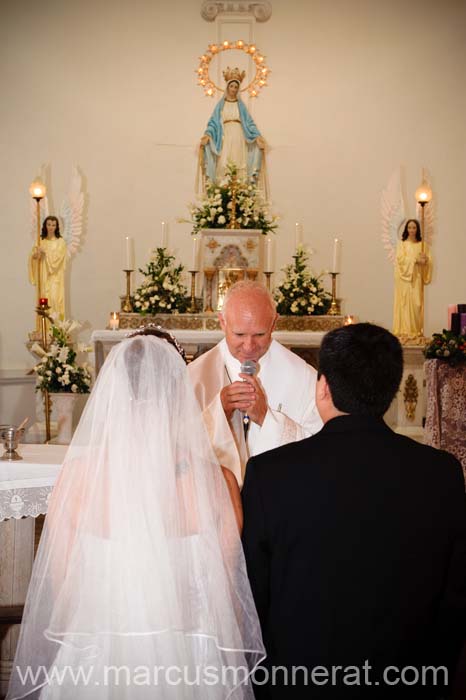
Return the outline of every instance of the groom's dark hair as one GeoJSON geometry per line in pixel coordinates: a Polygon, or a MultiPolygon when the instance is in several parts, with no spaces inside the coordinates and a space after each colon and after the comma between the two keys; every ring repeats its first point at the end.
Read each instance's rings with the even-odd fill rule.
{"type": "Polygon", "coordinates": [[[351,414],[380,417],[387,411],[398,390],[401,380],[403,368],[403,357],[402,348],[398,339],[384,328],[368,323],[358,323],[333,330],[325,335],[320,348],[318,376],[324,375],[328,383],[335,407],[340,411],[351,414]]]}

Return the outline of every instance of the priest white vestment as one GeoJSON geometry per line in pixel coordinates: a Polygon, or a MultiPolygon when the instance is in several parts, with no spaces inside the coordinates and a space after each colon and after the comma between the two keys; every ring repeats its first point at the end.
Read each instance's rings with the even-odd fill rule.
{"type": "Polygon", "coordinates": [[[243,415],[237,409],[229,422],[226,417],[221,403],[220,392],[223,387],[240,379],[240,362],[232,356],[224,338],[219,344],[198,358],[187,367],[213,447],[221,464],[233,471],[241,487],[243,482],[246,463],[249,457],[290,442],[302,439],[317,432],[323,426],[315,405],[316,370],[295,354],[273,339],[268,351],[259,359],[257,376],[267,397],[268,408],[262,427],[251,421],[246,442],[243,427],[243,415]]]}

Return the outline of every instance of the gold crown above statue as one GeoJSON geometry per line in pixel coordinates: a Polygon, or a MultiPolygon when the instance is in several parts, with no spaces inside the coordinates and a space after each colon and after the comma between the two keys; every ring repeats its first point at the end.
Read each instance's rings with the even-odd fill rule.
{"type": "Polygon", "coordinates": [[[228,83],[234,80],[236,80],[240,85],[246,74],[245,70],[241,71],[237,67],[232,69],[228,66],[223,72],[224,79],[228,83]]]}

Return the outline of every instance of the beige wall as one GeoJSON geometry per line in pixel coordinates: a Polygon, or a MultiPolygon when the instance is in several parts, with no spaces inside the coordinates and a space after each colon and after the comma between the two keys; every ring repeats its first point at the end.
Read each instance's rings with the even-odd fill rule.
{"type": "MultiPolygon", "coordinates": [[[[68,187],[72,166],[76,163],[84,174],[88,191],[87,234],[82,251],[73,260],[70,275],[69,315],[88,322],[88,329],[103,328],[123,289],[124,235],[135,235],[137,265],[146,264],[149,248],[160,243],[160,220],[170,222],[170,243],[187,265],[190,254],[189,226],[175,223],[193,196],[196,144],[214,104],[196,86],[194,71],[198,56],[215,36],[215,26],[200,18],[200,0],[77,0],[45,0],[39,5],[30,1],[3,4],[0,19],[1,141],[0,199],[1,271],[0,369],[30,366],[32,360],[23,343],[34,324],[33,310],[34,292],[27,279],[26,261],[30,246],[28,185],[43,163],[50,163],[52,203],[57,210],[68,187]]],[[[466,190],[465,116],[466,112],[466,4],[461,0],[395,0],[387,4],[378,0],[273,0],[272,19],[256,26],[256,40],[273,71],[269,86],[254,105],[254,117],[272,148],[268,162],[274,208],[282,217],[276,244],[279,267],[288,262],[293,248],[295,220],[304,223],[305,240],[315,251],[313,266],[318,270],[329,265],[334,234],[344,240],[342,291],[346,312],[391,326],[392,272],[380,242],[380,193],[394,169],[403,164],[410,195],[419,183],[422,165],[429,167],[437,200],[438,223],[434,249],[436,267],[433,282],[427,293],[426,331],[433,332],[445,323],[447,303],[466,300],[466,234],[462,204],[466,190]]]]}

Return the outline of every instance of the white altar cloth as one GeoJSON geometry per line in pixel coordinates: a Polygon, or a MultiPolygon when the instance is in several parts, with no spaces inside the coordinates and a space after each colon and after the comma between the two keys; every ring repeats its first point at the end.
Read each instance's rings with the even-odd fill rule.
{"type": "Polygon", "coordinates": [[[20,444],[17,451],[23,457],[22,461],[12,462],[0,461],[0,521],[10,518],[17,519],[28,516],[36,517],[47,512],[48,501],[68,448],[68,445],[50,445],[20,444]]]}

